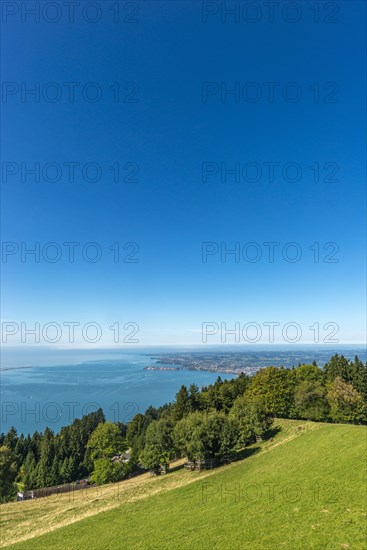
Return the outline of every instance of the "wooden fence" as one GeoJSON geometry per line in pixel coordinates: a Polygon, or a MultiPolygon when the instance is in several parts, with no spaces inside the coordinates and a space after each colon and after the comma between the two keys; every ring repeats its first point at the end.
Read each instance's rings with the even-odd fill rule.
{"type": "Polygon", "coordinates": [[[56,494],[68,493],[95,486],[96,485],[90,485],[88,481],[82,481],[84,482],[76,483],[63,484],[56,486],[43,488],[24,491],[19,491],[17,494],[17,501],[21,501],[47,497],[56,494]]]}

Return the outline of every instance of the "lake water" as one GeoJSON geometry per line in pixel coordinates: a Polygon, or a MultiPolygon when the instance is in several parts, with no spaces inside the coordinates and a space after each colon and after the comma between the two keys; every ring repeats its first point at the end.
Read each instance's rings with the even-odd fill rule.
{"type": "MultiPolygon", "coordinates": [[[[37,350],[2,351],[1,374],[1,431],[5,432],[13,425],[19,433],[32,433],[37,430],[42,432],[47,425],[57,432],[63,426],[71,423],[74,418],[79,418],[101,406],[108,420],[127,422],[138,412],[144,412],[149,405],[158,406],[173,400],[181,385],[195,383],[200,387],[214,382],[219,374],[210,372],[184,370],[176,371],[150,371],[143,368],[155,363],[147,352],[126,353],[119,350],[37,350]]],[[[271,364],[271,352],[267,351],[270,360],[264,359],[264,364],[271,364]]],[[[219,373],[222,378],[232,378],[234,375],[219,373]]],[[[344,355],[352,357],[357,350],[352,350],[344,355]]],[[[359,350],[360,359],[365,360],[365,354],[359,350]]],[[[154,354],[162,353],[163,349],[155,349],[154,354]]],[[[302,352],[298,358],[302,362],[302,352]]]]}
{"type": "MultiPolygon", "coordinates": [[[[32,433],[37,430],[42,431],[47,425],[56,431],[65,425],[70,424],[72,420],[102,407],[107,419],[114,421],[129,422],[136,413],[145,411],[149,405],[158,406],[173,400],[181,385],[195,383],[199,386],[207,385],[215,381],[217,374],[208,372],[188,371],[148,371],[143,368],[155,363],[147,356],[129,355],[113,359],[90,361],[85,363],[10,369],[1,372],[2,392],[1,431],[6,432],[12,425],[21,433],[32,433]]],[[[231,378],[231,375],[222,375],[222,378],[231,378]]]]}

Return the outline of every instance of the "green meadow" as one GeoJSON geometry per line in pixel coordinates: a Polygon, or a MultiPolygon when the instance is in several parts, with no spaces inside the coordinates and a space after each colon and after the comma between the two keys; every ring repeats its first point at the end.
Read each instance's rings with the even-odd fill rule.
{"type": "Polygon", "coordinates": [[[274,549],[366,549],[366,453],[367,429],[363,426],[319,423],[285,420],[276,420],[271,438],[246,448],[241,459],[210,471],[190,472],[183,469],[181,461],[174,464],[170,473],[155,477],[145,474],[134,479],[86,491],[84,495],[65,495],[17,503],[9,503],[1,506],[2,522],[2,546],[26,549],[118,549],[122,548],[143,549],[274,549]]]}

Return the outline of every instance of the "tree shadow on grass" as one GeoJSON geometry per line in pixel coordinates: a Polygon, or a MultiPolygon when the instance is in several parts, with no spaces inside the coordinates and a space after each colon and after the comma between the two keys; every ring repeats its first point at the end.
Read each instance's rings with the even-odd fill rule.
{"type": "Polygon", "coordinates": [[[258,446],[254,447],[247,447],[230,456],[230,462],[236,462],[242,460],[243,460],[260,452],[261,448],[261,447],[258,446]]]}
{"type": "MultiPolygon", "coordinates": [[[[262,446],[253,446],[254,442],[252,445],[232,454],[224,460],[224,464],[226,464],[243,460],[260,452],[262,446]]],[[[263,434],[262,438],[262,442],[270,441],[278,434],[282,431],[281,427],[272,427],[263,434]]]]}
{"type": "Polygon", "coordinates": [[[267,441],[270,440],[277,435],[282,431],[282,428],[277,426],[278,427],[273,427],[268,430],[267,431],[263,436],[263,441],[267,441]]]}
{"type": "Polygon", "coordinates": [[[169,471],[168,469],[168,473],[170,473],[178,471],[183,469],[184,468],[184,464],[183,463],[175,466],[170,466],[169,471]]]}

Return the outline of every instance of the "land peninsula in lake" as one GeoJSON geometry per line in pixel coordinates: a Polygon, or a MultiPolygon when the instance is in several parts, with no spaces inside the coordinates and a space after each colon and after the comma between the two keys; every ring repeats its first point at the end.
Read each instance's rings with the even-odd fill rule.
{"type": "Polygon", "coordinates": [[[168,371],[181,370],[205,371],[232,374],[237,374],[244,373],[248,375],[253,375],[260,369],[271,365],[281,367],[291,368],[300,364],[310,364],[315,361],[322,368],[333,353],[337,352],[349,359],[353,359],[356,354],[363,359],[361,360],[366,360],[366,351],[359,348],[333,349],[321,349],[315,348],[307,350],[281,351],[269,351],[197,352],[178,352],[164,353],[154,356],[150,356],[151,361],[155,361],[155,365],[145,367],[145,370],[168,371]]]}

